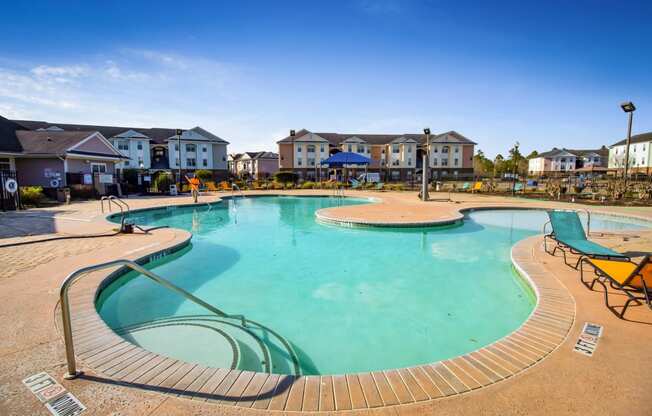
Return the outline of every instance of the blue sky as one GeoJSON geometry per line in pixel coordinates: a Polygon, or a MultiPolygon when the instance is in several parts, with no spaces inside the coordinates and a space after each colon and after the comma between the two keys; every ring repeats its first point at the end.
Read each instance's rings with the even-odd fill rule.
{"type": "Polygon", "coordinates": [[[9,2],[3,5],[3,23],[0,27],[0,116],[75,123],[192,128],[197,124],[232,142],[231,151],[276,149],[275,141],[287,135],[289,128],[341,132],[418,132],[427,125],[435,132],[455,130],[478,142],[487,155],[504,154],[517,139],[525,152],[556,147],[587,148],[612,143],[625,136],[626,120],[618,105],[623,100],[633,100],[637,106],[634,132],[652,131],[652,2],[588,1],[502,2],[353,0],[349,1],[323,1],[89,2],[9,2]]]}

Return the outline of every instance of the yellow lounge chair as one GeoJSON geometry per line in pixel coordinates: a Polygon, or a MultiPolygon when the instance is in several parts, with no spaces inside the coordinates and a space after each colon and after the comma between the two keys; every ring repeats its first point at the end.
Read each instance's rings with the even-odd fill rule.
{"type": "Polygon", "coordinates": [[[219,185],[219,190],[224,191],[231,191],[232,189],[231,185],[227,182],[226,181],[222,181],[219,185]]]}
{"type": "Polygon", "coordinates": [[[472,189],[472,192],[481,192],[483,183],[481,182],[475,182],[472,189]]]}
{"type": "Polygon", "coordinates": [[[634,301],[640,304],[644,301],[652,310],[652,265],[649,254],[639,264],[629,261],[606,260],[586,258],[582,259],[581,278],[582,282],[592,290],[596,282],[602,285],[605,290],[605,301],[606,305],[610,310],[622,319],[630,303],[634,301]],[[608,291],[605,282],[609,281],[611,287],[623,291],[629,298],[625,303],[621,312],[619,314],[608,302],[608,291]],[[584,262],[593,267],[597,277],[590,283],[584,280],[584,262]]]}
{"type": "Polygon", "coordinates": [[[215,182],[211,181],[209,181],[205,182],[206,191],[214,191],[212,192],[218,191],[218,189],[215,185],[215,182]]]}

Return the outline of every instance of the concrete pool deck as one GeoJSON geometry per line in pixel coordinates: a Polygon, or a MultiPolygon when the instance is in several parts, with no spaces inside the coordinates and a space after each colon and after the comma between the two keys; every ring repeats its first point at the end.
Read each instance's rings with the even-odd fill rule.
{"type": "MultiPolygon", "coordinates": [[[[646,393],[652,387],[651,364],[646,358],[652,336],[652,312],[643,307],[631,307],[626,321],[619,320],[604,306],[602,293],[589,291],[579,281],[578,273],[542,251],[540,236],[519,242],[520,264],[532,268],[529,274],[561,287],[542,287],[551,295],[551,308],[539,320],[539,329],[545,330],[529,340],[517,337],[501,348],[457,361],[449,366],[459,372],[458,379],[467,387],[490,384],[485,388],[443,398],[445,391],[465,389],[452,379],[442,382],[436,367],[375,375],[346,377],[341,386],[304,377],[276,399],[287,410],[340,410],[365,414],[572,414],[576,413],[646,415],[646,393]],[[594,356],[587,357],[571,350],[585,321],[603,325],[604,332],[594,356]],[[560,336],[557,349],[543,336],[553,328],[565,329],[556,320],[569,311],[564,292],[574,304],[572,321],[566,317],[568,337],[560,336]],[[509,365],[525,364],[526,357],[538,364],[522,372],[509,365]],[[549,354],[543,361],[531,355],[536,352],[549,354]],[[507,377],[506,369],[518,374],[498,383],[493,382],[507,377]],[[512,351],[519,343],[526,351],[512,351]],[[504,354],[507,350],[515,352],[511,358],[504,354]]],[[[66,275],[80,267],[118,258],[138,258],[187,239],[188,232],[163,228],[148,235],[129,235],[81,240],[67,240],[10,248],[0,248],[0,261],[3,266],[0,281],[0,314],[4,336],[0,340],[0,414],[48,414],[44,406],[20,383],[23,378],[45,370],[58,379],[65,369],[63,346],[54,325],[59,286],[66,275]]],[[[188,379],[192,374],[218,385],[211,391],[254,394],[248,401],[213,404],[162,394],[150,385],[135,386],[109,379],[80,362],[89,377],[61,383],[88,407],[88,414],[258,414],[262,412],[241,406],[261,407],[260,392],[273,381],[244,373],[217,380],[216,376],[194,367],[172,371],[177,380],[161,375],[160,385],[188,389],[194,383],[188,379]]],[[[461,209],[489,207],[579,207],[572,205],[463,194],[452,195],[461,203],[419,202],[414,192],[352,192],[346,195],[382,198],[380,203],[355,207],[371,209],[367,218],[362,210],[347,211],[350,207],[333,208],[330,213],[346,221],[380,221],[386,218],[402,218],[404,222],[432,221],[456,214],[461,209]]],[[[90,202],[12,214],[0,214],[0,228],[7,238],[0,238],[0,244],[52,235],[107,232],[113,228],[99,213],[99,202],[90,202]],[[20,237],[23,232],[35,232],[38,236],[20,237]]],[[[596,237],[598,241],[622,251],[652,252],[652,232],[646,231],[596,237]]],[[[133,198],[128,200],[133,209],[190,202],[190,197],[172,198],[133,198]]],[[[593,210],[652,219],[652,208],[600,208],[593,210]]],[[[78,300],[92,300],[93,279],[84,279],[74,286],[78,300]]],[[[294,191],[287,194],[329,195],[329,191],[294,191]]],[[[135,354],[129,364],[137,361],[153,363],[135,354]]],[[[218,199],[213,196],[201,198],[205,201],[218,199]]],[[[105,273],[95,276],[101,281],[105,273]]]]}

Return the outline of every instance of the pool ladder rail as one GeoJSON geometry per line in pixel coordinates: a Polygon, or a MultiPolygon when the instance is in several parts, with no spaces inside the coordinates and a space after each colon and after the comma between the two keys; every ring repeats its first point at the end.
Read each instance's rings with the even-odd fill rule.
{"type": "MultiPolygon", "coordinates": [[[[217,317],[239,321],[243,330],[250,332],[246,328],[256,327],[271,335],[279,341],[288,352],[294,368],[295,375],[301,375],[299,359],[297,354],[289,341],[271,329],[255,321],[248,319],[243,315],[233,314],[228,314],[179,287],[133,261],[124,259],[111,261],[85,267],[72,272],[64,281],[60,289],[60,300],[67,365],[67,372],[64,376],[65,379],[74,379],[81,373],[77,371],[75,357],[69,297],[68,293],[70,288],[75,282],[88,273],[117,266],[127,267],[141,274],[156,283],[170,290],[179,294],[189,301],[207,310],[217,317]]],[[[271,372],[272,367],[270,350],[265,343],[258,339],[265,358],[265,368],[267,372],[271,372]]],[[[235,364],[239,359],[239,349],[234,349],[238,357],[233,358],[235,364]]],[[[233,339],[229,336],[226,337],[231,343],[233,339]]]]}
{"type": "Polygon", "coordinates": [[[100,199],[101,208],[101,212],[105,214],[104,204],[105,200],[107,203],[109,212],[112,212],[112,204],[117,206],[120,210],[121,216],[121,220],[120,222],[121,226],[120,230],[124,230],[125,220],[130,213],[130,208],[128,204],[124,201],[118,197],[114,195],[104,196],[100,199]]]}

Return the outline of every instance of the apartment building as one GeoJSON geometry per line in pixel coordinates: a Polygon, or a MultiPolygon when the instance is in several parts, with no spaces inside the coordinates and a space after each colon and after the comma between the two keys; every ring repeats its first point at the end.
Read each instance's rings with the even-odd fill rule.
{"type": "MultiPolygon", "coordinates": [[[[652,132],[632,136],[630,141],[629,156],[629,173],[644,173],[649,174],[652,163],[652,132]]],[[[612,145],[609,149],[608,167],[618,172],[624,171],[626,152],[626,138],[612,145]]]]}
{"type": "Polygon", "coordinates": [[[119,175],[124,169],[136,169],[144,173],[152,173],[160,171],[178,172],[180,160],[182,174],[194,171],[198,169],[205,169],[213,172],[215,179],[222,179],[227,177],[227,147],[229,143],[221,138],[199,127],[183,130],[179,137],[176,129],[162,128],[143,128],[57,123],[52,123],[43,121],[13,120],[18,124],[29,130],[35,131],[58,132],[77,132],[82,131],[99,132],[124,158],[115,165],[115,172],[119,175]]]}
{"type": "Polygon", "coordinates": [[[594,170],[597,168],[606,168],[609,150],[604,146],[598,149],[577,150],[561,148],[563,149],[554,148],[549,151],[541,153],[536,157],[529,160],[528,165],[528,174],[534,176],[555,175],[559,175],[580,170],[594,170]]]}
{"type": "Polygon", "coordinates": [[[228,159],[229,165],[229,172],[234,176],[245,178],[258,179],[258,180],[270,178],[278,169],[279,154],[271,152],[261,151],[259,152],[248,152],[229,155],[228,159]]]}
{"type": "MultiPolygon", "coordinates": [[[[356,134],[334,133],[316,133],[303,129],[278,141],[279,151],[279,170],[292,171],[306,179],[327,179],[330,175],[329,170],[323,163],[329,156],[340,151],[358,153],[372,160],[367,168],[369,172],[379,172],[384,181],[406,181],[413,180],[422,173],[422,157],[427,148],[425,134],[356,134]]],[[[431,179],[442,178],[471,178],[473,174],[473,156],[476,143],[454,131],[430,135],[430,155],[428,159],[431,179]]],[[[356,175],[356,169],[352,166],[351,174],[356,175]]]]}

